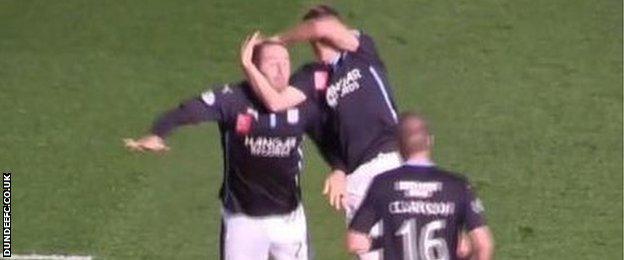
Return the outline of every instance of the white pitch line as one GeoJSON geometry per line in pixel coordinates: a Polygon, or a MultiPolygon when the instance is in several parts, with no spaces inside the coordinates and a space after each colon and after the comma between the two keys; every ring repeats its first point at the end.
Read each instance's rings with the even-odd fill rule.
{"type": "Polygon", "coordinates": [[[93,260],[92,256],[83,256],[61,255],[40,255],[36,254],[24,255],[13,255],[7,259],[12,259],[33,260],[93,260]]]}

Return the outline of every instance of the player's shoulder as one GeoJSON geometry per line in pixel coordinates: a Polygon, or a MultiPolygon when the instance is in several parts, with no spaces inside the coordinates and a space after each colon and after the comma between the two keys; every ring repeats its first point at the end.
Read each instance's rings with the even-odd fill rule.
{"type": "Polygon", "coordinates": [[[317,62],[307,62],[298,67],[298,68],[293,74],[293,76],[302,75],[308,76],[309,75],[315,71],[319,69],[321,69],[322,64],[320,64],[317,62]]]}
{"type": "Polygon", "coordinates": [[[360,41],[374,42],[374,40],[371,35],[366,32],[365,31],[360,29],[355,29],[357,30],[353,30],[353,32],[359,40],[360,41]]]}
{"type": "Polygon", "coordinates": [[[315,73],[323,70],[323,65],[316,62],[310,62],[302,65],[292,74],[290,80],[290,84],[304,93],[307,97],[311,97],[311,99],[316,99],[317,95],[316,91],[321,89],[316,85],[317,79],[314,77],[318,76],[315,73]]]}
{"type": "Polygon", "coordinates": [[[240,82],[225,83],[215,84],[206,88],[205,92],[212,92],[219,95],[224,96],[236,96],[244,94],[245,90],[247,88],[245,80],[240,82]]]}
{"type": "Polygon", "coordinates": [[[403,176],[407,170],[406,166],[399,166],[399,167],[392,169],[386,171],[379,174],[374,177],[372,182],[374,183],[378,183],[391,182],[403,176]]]}
{"type": "MultiPolygon", "coordinates": [[[[371,36],[367,33],[361,30],[354,30],[353,32],[358,39],[359,45],[357,49],[350,56],[355,58],[359,60],[363,60],[371,62],[378,62],[379,59],[377,49],[375,42],[371,36]]],[[[349,53],[351,52],[346,52],[349,53]]]]}
{"type": "Polygon", "coordinates": [[[237,99],[244,95],[244,88],[243,82],[236,82],[232,83],[214,84],[204,89],[201,94],[200,97],[206,104],[211,105],[218,103],[222,103],[237,99]]]}
{"type": "Polygon", "coordinates": [[[446,182],[449,183],[455,184],[459,186],[463,186],[470,185],[470,182],[468,178],[465,174],[454,171],[450,171],[442,168],[438,168],[436,167],[435,171],[435,175],[436,173],[439,179],[440,178],[446,182]]]}

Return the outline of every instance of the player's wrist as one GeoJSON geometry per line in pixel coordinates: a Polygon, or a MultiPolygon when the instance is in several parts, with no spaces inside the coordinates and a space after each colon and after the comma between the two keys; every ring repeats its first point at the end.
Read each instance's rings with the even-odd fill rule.
{"type": "Polygon", "coordinates": [[[342,169],[338,168],[334,169],[333,169],[331,173],[330,174],[330,175],[339,176],[346,176],[346,172],[342,169]]]}

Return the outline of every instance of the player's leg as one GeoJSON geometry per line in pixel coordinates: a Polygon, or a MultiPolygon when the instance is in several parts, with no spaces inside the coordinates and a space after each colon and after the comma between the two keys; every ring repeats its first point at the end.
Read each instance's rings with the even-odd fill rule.
{"type": "Polygon", "coordinates": [[[286,215],[273,217],[265,222],[267,230],[269,230],[269,234],[271,243],[269,251],[270,251],[271,259],[278,260],[306,260],[310,259],[309,254],[309,250],[307,230],[307,225],[304,211],[301,205],[291,213],[286,215]]]}
{"type": "MultiPolygon", "coordinates": [[[[384,153],[358,167],[354,172],[347,176],[347,206],[345,210],[347,225],[348,225],[359,207],[366,194],[368,187],[375,176],[384,172],[402,166],[402,161],[401,156],[395,152],[390,153],[384,153]]],[[[373,250],[365,254],[358,255],[358,258],[364,260],[376,260],[382,258],[382,250],[373,250]]],[[[383,230],[382,223],[380,222],[375,224],[371,230],[370,235],[373,237],[381,236],[383,230]]]]}
{"type": "Polygon", "coordinates": [[[222,246],[221,259],[228,260],[249,260],[268,259],[268,254],[270,242],[265,230],[263,226],[260,224],[258,219],[241,214],[234,214],[224,213],[223,215],[222,246]]]}

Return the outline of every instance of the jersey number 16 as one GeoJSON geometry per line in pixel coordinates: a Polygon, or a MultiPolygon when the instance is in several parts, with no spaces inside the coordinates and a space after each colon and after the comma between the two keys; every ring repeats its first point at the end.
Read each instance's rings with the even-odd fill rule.
{"type": "Polygon", "coordinates": [[[417,226],[416,219],[412,218],[412,219],[405,220],[395,234],[402,237],[403,247],[403,260],[436,260],[449,259],[448,247],[446,241],[442,238],[434,238],[434,231],[445,228],[446,224],[446,220],[436,220],[428,223],[421,228],[420,236],[417,238],[417,226]]]}

